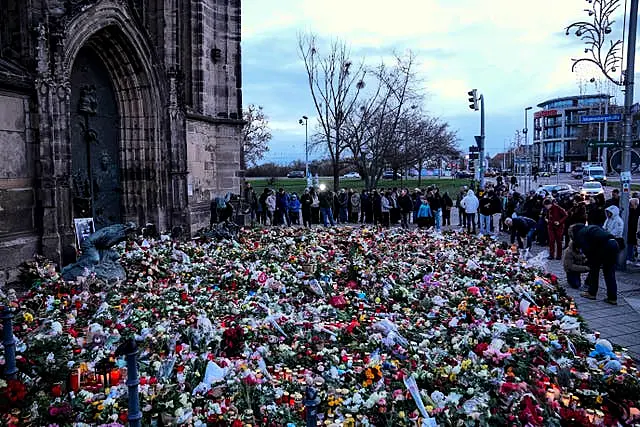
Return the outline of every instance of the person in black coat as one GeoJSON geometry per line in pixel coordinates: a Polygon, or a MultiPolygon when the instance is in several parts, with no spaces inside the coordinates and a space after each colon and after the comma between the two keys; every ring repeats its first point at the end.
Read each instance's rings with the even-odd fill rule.
{"type": "Polygon", "coordinates": [[[382,218],[381,205],[381,193],[376,190],[373,190],[372,195],[372,204],[373,220],[373,224],[376,225],[381,222],[382,218]]]}
{"type": "Polygon", "coordinates": [[[629,205],[628,223],[627,246],[627,261],[633,261],[636,256],[636,250],[638,242],[637,236],[638,228],[638,222],[640,218],[640,205],[639,207],[640,200],[637,198],[631,198],[629,205]]]}
{"type": "Polygon", "coordinates": [[[587,220],[589,225],[598,225],[602,227],[606,221],[605,204],[605,200],[604,195],[600,194],[592,198],[587,208],[587,220]]]}
{"type": "Polygon", "coordinates": [[[304,190],[304,192],[300,199],[302,212],[303,224],[306,227],[311,227],[311,207],[313,200],[310,192],[308,188],[304,190]]]}
{"type": "Polygon", "coordinates": [[[453,205],[453,201],[448,192],[444,192],[443,197],[442,195],[443,215],[443,226],[451,226],[451,212],[453,205]]]}
{"type": "Polygon", "coordinates": [[[362,190],[361,197],[361,223],[373,223],[373,209],[371,195],[368,190],[362,190]]]}
{"type": "Polygon", "coordinates": [[[409,228],[409,217],[413,210],[413,202],[409,193],[407,189],[403,189],[397,201],[400,210],[401,220],[401,224],[402,228],[407,229],[409,228]]]}
{"type": "Polygon", "coordinates": [[[617,305],[617,284],[615,274],[615,268],[620,247],[614,236],[598,225],[593,225],[575,224],[571,226],[569,233],[575,247],[583,252],[587,259],[587,264],[590,269],[586,279],[587,291],[580,294],[582,296],[595,301],[599,285],[599,273],[602,268],[607,290],[607,297],[604,301],[613,305],[617,305]]]}
{"type": "Polygon", "coordinates": [[[535,234],[537,225],[535,221],[527,217],[518,216],[514,218],[505,218],[505,224],[511,229],[511,243],[513,244],[517,237],[518,247],[522,250],[524,247],[522,238],[526,237],[527,243],[526,249],[531,249],[534,234],[535,234]]]}

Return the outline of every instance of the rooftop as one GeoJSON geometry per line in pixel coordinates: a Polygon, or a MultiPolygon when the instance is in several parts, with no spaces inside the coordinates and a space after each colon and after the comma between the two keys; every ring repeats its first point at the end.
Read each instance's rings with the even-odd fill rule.
{"type": "Polygon", "coordinates": [[[537,107],[542,108],[551,103],[573,100],[598,99],[609,99],[613,97],[613,96],[606,94],[592,94],[590,95],[580,95],[563,97],[551,99],[543,102],[537,105],[537,107]]]}

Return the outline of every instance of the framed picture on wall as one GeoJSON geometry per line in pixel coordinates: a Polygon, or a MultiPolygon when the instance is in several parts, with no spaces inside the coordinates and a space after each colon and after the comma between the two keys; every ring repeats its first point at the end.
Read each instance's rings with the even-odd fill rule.
{"type": "Polygon", "coordinates": [[[95,227],[93,218],[75,218],[74,221],[75,233],[76,237],[77,249],[80,250],[82,242],[86,237],[95,232],[95,227]]]}

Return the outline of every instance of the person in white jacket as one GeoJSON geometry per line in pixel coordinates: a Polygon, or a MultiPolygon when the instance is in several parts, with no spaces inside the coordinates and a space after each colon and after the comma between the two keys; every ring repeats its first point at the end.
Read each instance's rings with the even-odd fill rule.
{"type": "Polygon", "coordinates": [[[467,221],[467,232],[471,232],[471,228],[473,227],[473,234],[477,233],[476,232],[476,224],[475,217],[477,213],[479,206],[479,201],[472,190],[468,190],[467,194],[461,201],[461,207],[465,210],[467,221]]]}
{"type": "Polygon", "coordinates": [[[622,219],[620,216],[620,212],[618,206],[612,205],[605,209],[607,218],[604,224],[604,229],[610,233],[617,238],[622,238],[624,230],[624,224],[622,219]]]}
{"type": "Polygon", "coordinates": [[[274,225],[274,213],[276,209],[276,197],[273,191],[270,191],[269,195],[266,199],[267,217],[270,225],[274,225]]]}
{"type": "Polygon", "coordinates": [[[390,197],[391,197],[389,192],[382,194],[380,200],[381,206],[382,222],[381,220],[383,226],[388,227],[390,226],[390,214],[391,204],[390,197]]]}

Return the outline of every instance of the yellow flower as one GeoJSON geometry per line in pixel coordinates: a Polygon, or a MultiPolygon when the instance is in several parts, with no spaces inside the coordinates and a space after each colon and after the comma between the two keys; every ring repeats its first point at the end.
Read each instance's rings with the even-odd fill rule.
{"type": "Polygon", "coordinates": [[[601,395],[598,395],[596,399],[596,401],[598,404],[602,404],[603,403],[603,399],[601,395]]]}
{"type": "Polygon", "coordinates": [[[461,367],[464,371],[465,370],[469,368],[472,364],[472,361],[470,359],[466,359],[462,362],[461,367]]]}
{"type": "Polygon", "coordinates": [[[23,315],[24,320],[28,323],[31,323],[33,321],[34,317],[31,313],[27,312],[23,313],[23,315]]]}

